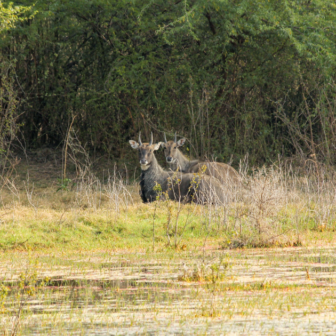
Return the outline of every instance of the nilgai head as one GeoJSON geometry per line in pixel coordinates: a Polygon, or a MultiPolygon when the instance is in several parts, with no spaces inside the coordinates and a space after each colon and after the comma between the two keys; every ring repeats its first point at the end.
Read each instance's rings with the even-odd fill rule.
{"type": "Polygon", "coordinates": [[[146,170],[149,169],[152,163],[155,159],[154,152],[160,148],[161,143],[153,144],[153,135],[151,132],[151,139],[149,143],[142,143],[141,140],[141,132],[139,132],[139,143],[133,140],[129,140],[130,146],[134,149],[138,149],[141,168],[142,170],[146,170]]]}
{"type": "Polygon", "coordinates": [[[177,158],[178,148],[184,145],[186,141],[185,137],[177,141],[176,131],[174,141],[170,140],[171,141],[167,141],[165,133],[164,134],[164,143],[161,143],[164,149],[164,153],[166,158],[167,163],[171,164],[176,163],[177,158]]]}

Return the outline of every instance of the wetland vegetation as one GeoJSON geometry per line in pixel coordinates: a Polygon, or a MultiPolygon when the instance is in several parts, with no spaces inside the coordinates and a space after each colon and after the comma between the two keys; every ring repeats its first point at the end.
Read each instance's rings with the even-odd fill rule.
{"type": "Polygon", "coordinates": [[[336,275],[335,246],[336,212],[333,182],[325,170],[316,178],[315,165],[301,178],[288,167],[275,165],[271,168],[258,170],[244,177],[244,186],[232,190],[231,200],[225,206],[186,204],[165,200],[146,204],[141,203],[137,183],[127,183],[118,173],[101,179],[92,174],[80,179],[74,174],[69,185],[63,188],[57,183],[50,183],[49,176],[58,173],[50,168],[50,162],[34,164],[32,160],[28,167],[22,163],[17,166],[18,175],[1,191],[0,226],[1,265],[0,270],[0,327],[4,335],[70,334],[75,335],[124,335],[135,334],[232,335],[236,334],[259,335],[332,334],[335,329],[335,295],[336,275]],[[20,175],[29,168],[29,182],[26,175],[20,175]],[[44,175],[40,174],[47,166],[50,170],[44,175]]]}

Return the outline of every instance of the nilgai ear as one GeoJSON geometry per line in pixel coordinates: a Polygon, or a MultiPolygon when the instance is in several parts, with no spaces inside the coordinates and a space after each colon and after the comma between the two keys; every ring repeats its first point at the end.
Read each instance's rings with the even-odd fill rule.
{"type": "Polygon", "coordinates": [[[139,146],[139,144],[135,141],[133,140],[129,140],[129,142],[131,146],[133,149],[137,149],[139,146]]]}
{"type": "Polygon", "coordinates": [[[154,150],[158,150],[162,144],[163,147],[163,143],[161,142],[158,143],[154,145],[154,150]]]}
{"type": "Polygon", "coordinates": [[[177,142],[178,147],[180,147],[184,145],[186,141],[186,140],[187,139],[183,138],[178,141],[177,142]]]}
{"type": "Polygon", "coordinates": [[[159,143],[162,148],[165,148],[165,143],[163,142],[161,142],[159,143]]]}

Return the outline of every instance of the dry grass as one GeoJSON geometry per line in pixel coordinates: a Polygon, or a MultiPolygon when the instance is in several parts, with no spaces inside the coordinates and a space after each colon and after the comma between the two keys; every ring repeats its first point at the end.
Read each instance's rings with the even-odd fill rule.
{"type": "MultiPolygon", "coordinates": [[[[317,176],[316,171],[297,172],[289,165],[274,165],[270,167],[257,169],[248,174],[243,174],[243,184],[226,187],[227,200],[225,204],[192,205],[163,201],[155,202],[151,204],[142,204],[139,196],[137,183],[129,184],[115,170],[111,175],[105,174],[104,179],[100,179],[89,170],[66,181],[54,181],[47,186],[38,186],[38,181],[29,174],[8,181],[7,186],[0,194],[0,247],[4,249],[79,248],[85,249],[130,247],[135,244],[146,249],[168,245],[179,249],[196,242],[205,248],[210,240],[217,240],[223,248],[252,247],[289,246],[300,246],[309,232],[333,232],[336,228],[335,184],[330,175],[321,170],[317,176]]],[[[246,167],[240,171],[247,171],[246,167]]]]}

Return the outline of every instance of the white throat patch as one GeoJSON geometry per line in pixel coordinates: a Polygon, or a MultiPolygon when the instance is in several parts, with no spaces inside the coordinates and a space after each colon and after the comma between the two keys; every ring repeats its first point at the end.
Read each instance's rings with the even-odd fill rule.
{"type": "Polygon", "coordinates": [[[141,165],[141,170],[145,171],[149,169],[150,165],[141,165]]]}

